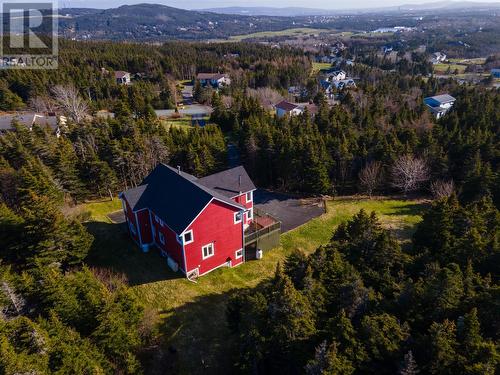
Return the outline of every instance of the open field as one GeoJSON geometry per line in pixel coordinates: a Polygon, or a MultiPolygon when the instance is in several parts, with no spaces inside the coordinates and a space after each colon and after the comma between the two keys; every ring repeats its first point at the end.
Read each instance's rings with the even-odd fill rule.
{"type": "Polygon", "coordinates": [[[277,31],[270,31],[258,32],[250,34],[238,35],[232,36],[228,39],[231,41],[241,41],[245,39],[264,38],[276,37],[281,36],[300,36],[305,35],[316,34],[329,31],[325,29],[303,28],[291,28],[293,29],[288,29],[277,31]]]}
{"type": "Polygon", "coordinates": [[[324,69],[328,69],[333,65],[329,63],[326,63],[312,62],[312,70],[311,74],[314,75],[318,73],[322,70],[324,69]]]}
{"type": "Polygon", "coordinates": [[[482,65],[486,62],[486,58],[481,57],[479,58],[464,59],[460,58],[451,58],[447,60],[451,63],[455,63],[469,65],[473,64],[476,65],[482,65]]]}
{"type": "Polygon", "coordinates": [[[254,287],[272,275],[277,264],[296,248],[310,254],[320,245],[328,242],[336,226],[362,209],[377,212],[384,226],[391,229],[402,242],[408,240],[425,207],[424,202],[411,200],[339,198],[328,203],[327,213],[281,236],[281,246],[264,254],[264,259],[246,263],[234,269],[221,268],[199,279],[197,283],[190,282],[169,270],[165,260],[154,250],[144,255],[128,236],[125,225],[112,224],[105,215],[119,207],[119,201],[88,204],[84,206],[92,213],[94,219],[86,224],[89,231],[95,235],[95,241],[87,261],[91,266],[110,268],[125,275],[138,297],[147,307],[155,309],[160,314],[161,320],[162,345],[148,367],[148,373],[158,374],[170,371],[177,373],[211,373],[218,369],[220,373],[230,372],[234,358],[232,354],[236,349],[225,323],[225,301],[237,289],[254,287]]]}
{"type": "Polygon", "coordinates": [[[191,118],[183,117],[184,118],[180,118],[174,119],[176,118],[161,119],[160,121],[165,128],[167,130],[171,128],[171,127],[176,128],[181,128],[188,129],[192,127],[192,122],[191,118]]]}
{"type": "Polygon", "coordinates": [[[458,71],[458,74],[462,74],[465,72],[466,66],[467,65],[457,64],[440,63],[434,65],[434,73],[446,73],[449,68],[452,75],[456,71],[458,71]]]}

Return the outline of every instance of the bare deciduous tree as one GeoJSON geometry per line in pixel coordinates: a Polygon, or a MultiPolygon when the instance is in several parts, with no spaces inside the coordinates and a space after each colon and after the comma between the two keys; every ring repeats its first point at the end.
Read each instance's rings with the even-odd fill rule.
{"type": "Polygon", "coordinates": [[[435,199],[438,199],[447,197],[451,196],[455,189],[454,183],[453,180],[447,181],[439,180],[435,180],[437,181],[432,182],[430,186],[431,193],[432,193],[435,199]]]}
{"type": "Polygon", "coordinates": [[[28,104],[30,108],[32,108],[34,111],[43,113],[54,112],[56,108],[56,106],[52,99],[48,97],[44,96],[31,97],[28,104]]]}
{"type": "Polygon", "coordinates": [[[423,183],[429,179],[429,170],[426,163],[423,159],[414,157],[411,155],[404,155],[397,159],[394,163],[391,170],[392,184],[393,186],[402,190],[406,194],[409,192],[419,189],[423,183]]]}
{"type": "Polygon", "coordinates": [[[62,85],[58,85],[53,87],[51,91],[55,99],[63,111],[73,120],[78,123],[84,119],[88,112],[88,108],[87,104],[80,96],[77,89],[71,85],[64,86],[62,85]]]}
{"type": "Polygon", "coordinates": [[[379,161],[375,161],[369,163],[360,171],[359,176],[360,183],[363,190],[371,197],[373,192],[379,185],[381,181],[382,171],[382,165],[379,161]]]}
{"type": "Polygon", "coordinates": [[[275,90],[265,87],[267,88],[249,89],[247,91],[247,95],[254,98],[258,100],[263,107],[268,108],[273,108],[271,107],[284,99],[280,94],[280,93],[275,90]]]}

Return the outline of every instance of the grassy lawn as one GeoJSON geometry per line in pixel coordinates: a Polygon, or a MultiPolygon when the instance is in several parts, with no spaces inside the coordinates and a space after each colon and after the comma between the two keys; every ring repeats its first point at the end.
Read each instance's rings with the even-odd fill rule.
{"type": "Polygon", "coordinates": [[[190,117],[184,117],[180,118],[174,118],[162,119],[160,120],[166,130],[170,129],[171,127],[178,128],[188,129],[192,127],[192,122],[190,117]]]}
{"type": "Polygon", "coordinates": [[[446,73],[449,68],[452,74],[456,71],[457,69],[459,74],[463,74],[465,72],[466,66],[467,65],[460,64],[456,64],[440,63],[434,65],[434,72],[437,73],[446,73]]]}
{"type": "Polygon", "coordinates": [[[263,260],[248,262],[234,269],[221,268],[199,279],[197,283],[193,283],[170,271],[165,260],[154,249],[144,255],[129,238],[124,224],[112,224],[105,216],[106,212],[115,211],[119,205],[119,200],[112,202],[92,203],[85,206],[93,215],[93,221],[87,222],[87,227],[96,239],[87,261],[92,266],[110,268],[126,275],[133,289],[146,306],[159,312],[161,319],[162,346],[146,373],[158,374],[169,370],[176,373],[190,373],[213,372],[218,369],[223,373],[230,372],[234,357],[235,345],[225,323],[225,301],[237,289],[253,287],[272,275],[277,264],[296,248],[310,254],[320,245],[328,242],[336,226],[362,209],[377,212],[384,226],[392,230],[403,241],[407,241],[425,206],[422,202],[409,200],[339,198],[328,203],[327,213],[292,231],[282,235],[280,247],[265,253],[263,260]]]}
{"type": "Polygon", "coordinates": [[[231,41],[241,41],[245,39],[256,38],[268,38],[280,36],[298,36],[305,35],[316,34],[329,31],[325,29],[303,28],[293,28],[277,31],[266,31],[249,34],[231,36],[229,39],[231,41]]]}
{"type": "Polygon", "coordinates": [[[314,75],[318,73],[322,70],[324,69],[328,69],[332,66],[330,63],[326,63],[312,62],[312,73],[310,74],[314,75]]]}

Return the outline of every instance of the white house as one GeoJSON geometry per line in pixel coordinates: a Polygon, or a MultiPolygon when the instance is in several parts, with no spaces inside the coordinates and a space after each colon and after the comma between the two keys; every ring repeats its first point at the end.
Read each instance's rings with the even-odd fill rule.
{"type": "Polygon", "coordinates": [[[327,79],[329,82],[345,80],[347,76],[346,72],[342,70],[337,70],[330,73],[327,79]]]}
{"type": "Polygon", "coordinates": [[[441,63],[445,61],[447,56],[444,53],[440,52],[436,52],[432,54],[431,61],[434,65],[435,64],[441,63]]]}
{"type": "Polygon", "coordinates": [[[227,74],[215,73],[198,73],[196,78],[200,83],[203,87],[204,86],[210,85],[215,88],[220,88],[225,86],[229,86],[231,84],[231,80],[230,78],[227,74]]]}
{"type": "Polygon", "coordinates": [[[433,115],[438,119],[442,117],[451,109],[454,104],[456,100],[455,98],[448,94],[444,94],[435,96],[424,98],[424,102],[430,110],[433,115]]]}
{"type": "Polygon", "coordinates": [[[303,109],[299,105],[295,104],[285,101],[281,101],[281,102],[275,105],[276,114],[278,117],[282,117],[286,115],[291,116],[295,116],[300,114],[303,113],[303,109]]]}
{"type": "Polygon", "coordinates": [[[123,71],[115,71],[115,79],[117,84],[122,85],[127,85],[131,83],[131,75],[129,72],[123,71]]]}

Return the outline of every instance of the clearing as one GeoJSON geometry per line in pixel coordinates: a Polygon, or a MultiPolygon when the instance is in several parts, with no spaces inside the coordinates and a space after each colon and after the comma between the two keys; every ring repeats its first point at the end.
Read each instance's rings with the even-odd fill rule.
{"type": "Polygon", "coordinates": [[[332,66],[332,64],[328,63],[312,62],[312,70],[311,74],[314,75],[318,74],[321,70],[325,70],[331,68],[332,66]]]}
{"type": "Polygon", "coordinates": [[[303,28],[293,28],[277,31],[266,31],[249,34],[231,36],[229,39],[231,41],[241,41],[247,39],[252,39],[269,38],[283,36],[303,36],[327,32],[330,30],[325,29],[303,28]]]}
{"type": "Polygon", "coordinates": [[[413,232],[415,224],[419,222],[425,205],[424,201],[381,198],[372,199],[338,198],[327,203],[327,213],[281,236],[281,246],[266,253],[261,261],[251,261],[233,269],[218,269],[199,279],[197,283],[190,282],[169,270],[165,260],[154,250],[144,255],[128,236],[125,224],[113,224],[106,215],[121,208],[120,200],[82,205],[79,209],[90,212],[92,220],[86,223],[86,227],[96,237],[87,261],[92,267],[105,267],[124,274],[140,300],[148,307],[158,311],[161,319],[160,328],[162,343],[153,358],[149,358],[146,374],[158,374],[169,372],[185,374],[218,372],[229,373],[233,364],[235,346],[225,322],[225,301],[237,289],[254,287],[273,274],[277,263],[283,261],[295,248],[310,254],[320,245],[328,242],[335,227],[362,209],[376,212],[384,226],[393,230],[398,238],[406,242],[413,232]]]}
{"type": "Polygon", "coordinates": [[[433,66],[434,68],[434,73],[447,73],[449,69],[449,71],[453,74],[455,74],[455,71],[458,71],[458,74],[463,74],[468,66],[461,64],[459,64],[438,63],[433,66]]]}

